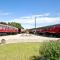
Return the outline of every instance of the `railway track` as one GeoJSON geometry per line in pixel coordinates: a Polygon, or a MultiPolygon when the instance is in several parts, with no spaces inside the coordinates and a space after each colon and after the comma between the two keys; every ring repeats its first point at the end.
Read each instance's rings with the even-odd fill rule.
{"type": "Polygon", "coordinates": [[[60,40],[60,38],[49,37],[41,36],[30,34],[19,34],[15,35],[11,35],[5,36],[0,36],[0,43],[2,39],[4,39],[6,44],[11,43],[15,43],[28,42],[44,42],[45,41],[46,42],[50,40],[60,40]]]}

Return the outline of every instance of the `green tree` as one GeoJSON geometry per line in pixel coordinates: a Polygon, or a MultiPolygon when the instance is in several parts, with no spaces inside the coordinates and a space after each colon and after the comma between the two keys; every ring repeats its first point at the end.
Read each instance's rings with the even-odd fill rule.
{"type": "Polygon", "coordinates": [[[23,28],[20,23],[12,22],[8,22],[8,25],[13,26],[17,28],[23,28]]]}
{"type": "Polygon", "coordinates": [[[0,22],[0,24],[8,25],[7,24],[6,22],[0,22]]]}

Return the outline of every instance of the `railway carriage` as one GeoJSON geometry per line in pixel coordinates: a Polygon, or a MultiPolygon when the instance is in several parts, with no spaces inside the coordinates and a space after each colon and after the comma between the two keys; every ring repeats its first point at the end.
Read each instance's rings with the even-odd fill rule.
{"type": "Polygon", "coordinates": [[[33,33],[35,29],[37,34],[38,34],[50,36],[59,36],[60,38],[60,24],[56,24],[54,25],[48,26],[36,28],[31,29],[28,31],[33,33]]]}
{"type": "Polygon", "coordinates": [[[53,25],[48,28],[47,31],[50,35],[56,36],[60,36],[60,24],[56,24],[58,25],[53,25]]]}
{"type": "Polygon", "coordinates": [[[0,35],[12,34],[16,34],[22,31],[19,30],[21,29],[19,29],[15,27],[6,25],[0,24],[0,35]]]}

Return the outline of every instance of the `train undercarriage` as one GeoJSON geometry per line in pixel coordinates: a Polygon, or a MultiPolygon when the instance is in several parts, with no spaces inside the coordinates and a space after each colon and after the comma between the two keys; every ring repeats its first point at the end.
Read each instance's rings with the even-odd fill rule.
{"type": "Polygon", "coordinates": [[[12,35],[18,34],[19,33],[13,32],[0,32],[0,36],[12,35]]]}
{"type": "Polygon", "coordinates": [[[54,33],[42,32],[44,33],[40,32],[41,33],[37,32],[35,33],[38,35],[50,37],[59,37],[60,39],[60,33],[54,33]]]}

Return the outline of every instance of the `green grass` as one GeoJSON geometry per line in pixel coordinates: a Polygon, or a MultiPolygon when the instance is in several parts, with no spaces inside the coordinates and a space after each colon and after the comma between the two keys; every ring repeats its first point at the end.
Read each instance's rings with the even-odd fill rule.
{"type": "Polygon", "coordinates": [[[12,44],[0,45],[0,60],[29,60],[30,57],[34,55],[38,55],[39,53],[39,51],[40,43],[16,43],[12,44]]]}

